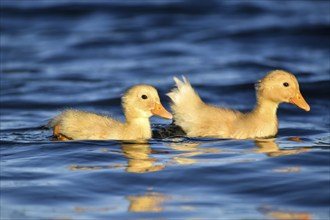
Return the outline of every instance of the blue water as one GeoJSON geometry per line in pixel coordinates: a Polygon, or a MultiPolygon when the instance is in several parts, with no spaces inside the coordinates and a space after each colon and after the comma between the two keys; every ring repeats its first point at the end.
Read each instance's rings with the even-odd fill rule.
{"type": "Polygon", "coordinates": [[[325,220],[330,218],[330,110],[329,90],[330,84],[330,1],[182,1],[83,1],[75,0],[65,1],[1,0],[0,26],[1,36],[1,103],[0,107],[1,171],[0,219],[210,219],[314,219],[325,220]],[[251,109],[255,102],[254,83],[267,72],[275,69],[285,69],[295,74],[299,80],[301,92],[311,107],[311,112],[305,112],[293,105],[281,104],[279,111],[279,132],[275,139],[261,140],[240,140],[187,138],[183,136],[168,137],[166,128],[172,122],[156,117],[152,118],[155,136],[147,144],[125,143],[118,141],[83,141],[51,142],[51,131],[44,127],[47,121],[67,107],[109,114],[123,120],[120,104],[120,97],[124,90],[135,84],[148,83],[158,88],[164,106],[169,109],[169,98],[164,95],[174,86],[173,76],[185,75],[206,102],[245,111],[251,109]]]}

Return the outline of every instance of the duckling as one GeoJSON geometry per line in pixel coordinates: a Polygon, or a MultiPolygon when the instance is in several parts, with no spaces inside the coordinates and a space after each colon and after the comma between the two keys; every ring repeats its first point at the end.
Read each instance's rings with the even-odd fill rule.
{"type": "Polygon", "coordinates": [[[161,103],[156,89],[149,85],[136,85],[127,90],[127,91],[122,98],[122,106],[127,121],[123,123],[108,116],[76,110],[66,110],[54,118],[49,121],[48,125],[53,128],[55,137],[59,140],[107,140],[111,139],[122,140],[135,140],[148,139],[152,137],[152,133],[149,118],[154,115],[157,115],[166,119],[172,119],[172,114],[165,109],[161,103]]]}
{"type": "Polygon", "coordinates": [[[253,110],[247,113],[243,113],[235,110],[215,106],[204,103],[198,94],[192,87],[189,81],[184,76],[182,81],[175,77],[176,87],[168,95],[172,101],[171,107],[174,118],[175,124],[179,126],[185,131],[188,136],[195,137],[212,137],[223,138],[248,139],[272,137],[276,135],[278,131],[278,121],[276,113],[279,105],[281,102],[291,103],[309,112],[310,107],[303,97],[299,89],[299,85],[295,76],[288,72],[281,70],[276,70],[270,72],[259,81],[256,85],[256,90],[257,102],[253,110]]]}

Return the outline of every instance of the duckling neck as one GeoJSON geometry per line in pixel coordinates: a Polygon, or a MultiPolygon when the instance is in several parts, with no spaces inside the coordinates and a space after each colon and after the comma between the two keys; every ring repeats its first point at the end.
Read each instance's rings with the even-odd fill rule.
{"type": "Polygon", "coordinates": [[[125,126],[126,124],[127,133],[129,133],[133,136],[137,137],[137,139],[148,139],[152,137],[151,125],[150,124],[149,118],[145,118],[141,117],[137,118],[133,118],[129,117],[127,120],[125,126]]]}
{"type": "Polygon", "coordinates": [[[268,100],[261,98],[259,98],[256,106],[252,112],[254,114],[260,117],[261,116],[265,116],[271,119],[272,118],[276,119],[277,118],[276,116],[277,110],[279,103],[278,103],[268,100]]]}
{"type": "Polygon", "coordinates": [[[248,120],[250,125],[249,126],[253,127],[253,135],[250,136],[259,137],[267,137],[274,136],[277,134],[278,126],[278,122],[276,112],[277,114],[277,109],[279,104],[268,100],[260,99],[259,99],[256,106],[253,111],[248,114],[248,120]]]}

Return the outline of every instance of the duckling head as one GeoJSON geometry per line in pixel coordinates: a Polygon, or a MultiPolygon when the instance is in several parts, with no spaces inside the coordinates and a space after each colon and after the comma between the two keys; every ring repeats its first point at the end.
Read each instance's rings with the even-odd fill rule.
{"type": "Polygon", "coordinates": [[[153,87],[149,85],[136,85],[127,90],[122,99],[122,104],[125,114],[126,118],[148,118],[154,115],[157,115],[166,119],[172,119],[172,114],[165,109],[161,103],[157,90],[153,87]]]}
{"type": "Polygon", "coordinates": [[[265,99],[279,104],[283,102],[294,104],[305,111],[309,111],[310,107],[303,97],[300,91],[298,82],[295,76],[288,72],[281,70],[276,70],[269,73],[262,79],[258,83],[256,87],[258,100],[265,99]]]}

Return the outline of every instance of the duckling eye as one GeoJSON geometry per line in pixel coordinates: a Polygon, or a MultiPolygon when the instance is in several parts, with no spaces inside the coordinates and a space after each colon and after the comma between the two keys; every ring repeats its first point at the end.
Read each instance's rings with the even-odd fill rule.
{"type": "Polygon", "coordinates": [[[147,99],[148,97],[148,96],[144,94],[140,97],[143,99],[147,99]]]}
{"type": "Polygon", "coordinates": [[[288,87],[289,85],[289,83],[285,82],[284,81],[283,86],[288,87]]]}

